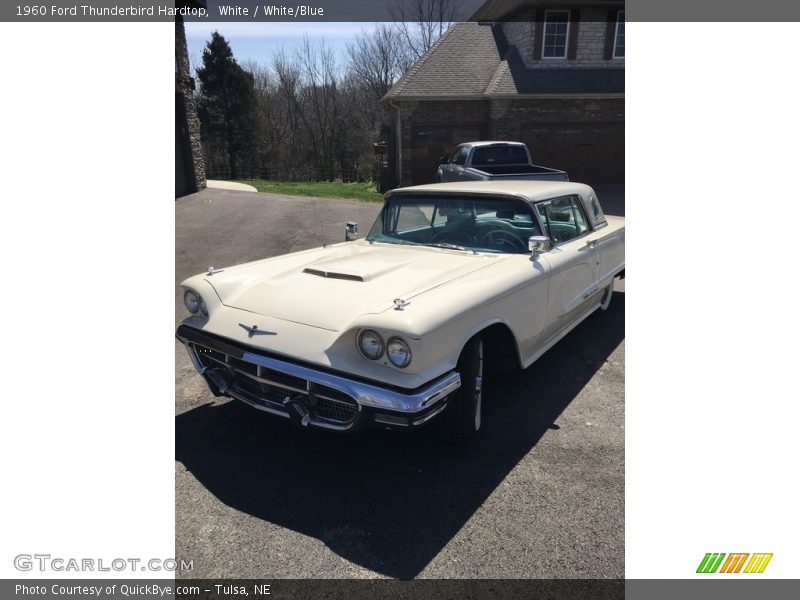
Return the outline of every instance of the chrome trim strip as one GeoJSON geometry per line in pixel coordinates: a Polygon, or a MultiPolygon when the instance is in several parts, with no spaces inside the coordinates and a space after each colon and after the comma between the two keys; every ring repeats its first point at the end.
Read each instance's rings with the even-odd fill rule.
{"type": "Polygon", "coordinates": [[[419,419],[412,422],[412,426],[417,426],[422,424],[426,422],[443,411],[446,407],[446,403],[444,403],[419,419]]]}
{"type": "Polygon", "coordinates": [[[385,420],[385,417],[377,413],[374,417],[374,421],[379,424],[392,426],[397,427],[407,427],[411,424],[407,422],[403,423],[393,421],[385,420]]]}
{"type": "Polygon", "coordinates": [[[353,380],[275,359],[251,353],[245,352],[240,360],[266,367],[288,375],[308,380],[314,383],[335,389],[352,397],[361,406],[386,409],[408,413],[415,413],[432,406],[460,387],[461,383],[459,374],[454,370],[415,392],[405,393],[353,380]]]}

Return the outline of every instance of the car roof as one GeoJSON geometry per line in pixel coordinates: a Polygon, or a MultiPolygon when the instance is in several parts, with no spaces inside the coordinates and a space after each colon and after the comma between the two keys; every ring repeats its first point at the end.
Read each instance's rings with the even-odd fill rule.
{"type": "Polygon", "coordinates": [[[479,141],[465,142],[458,145],[461,146],[469,146],[476,147],[494,145],[507,145],[524,146],[524,143],[515,141],[510,141],[496,140],[494,141],[479,141]]]}
{"type": "Polygon", "coordinates": [[[592,193],[592,189],[587,185],[574,182],[550,181],[533,181],[517,180],[515,181],[484,181],[454,182],[431,184],[399,188],[389,191],[385,196],[400,195],[409,195],[417,193],[429,194],[440,193],[446,194],[495,195],[511,195],[530,202],[534,202],[571,194],[587,196],[592,193]]]}

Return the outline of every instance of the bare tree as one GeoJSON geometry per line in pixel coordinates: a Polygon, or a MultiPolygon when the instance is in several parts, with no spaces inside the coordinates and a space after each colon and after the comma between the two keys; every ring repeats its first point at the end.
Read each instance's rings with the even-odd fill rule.
{"type": "Polygon", "coordinates": [[[394,0],[390,6],[390,13],[395,22],[395,27],[401,35],[415,60],[421,57],[447,30],[453,22],[457,21],[462,16],[458,0],[394,0]]]}
{"type": "MultiPolygon", "coordinates": [[[[298,49],[291,51],[276,51],[269,62],[246,61],[242,66],[253,80],[253,99],[252,144],[250,153],[244,158],[251,172],[271,179],[302,180],[334,179],[340,177],[367,180],[374,175],[375,156],[373,143],[385,136],[386,110],[379,101],[415,60],[415,53],[409,48],[406,35],[390,23],[360,33],[347,48],[347,60],[338,65],[334,54],[324,41],[305,38],[298,49]]],[[[440,32],[435,26],[428,37],[431,41],[440,32]]]]}
{"type": "Polygon", "coordinates": [[[361,79],[374,99],[379,100],[409,67],[412,62],[408,48],[405,44],[402,34],[396,29],[386,25],[381,25],[371,32],[363,32],[352,44],[348,44],[349,68],[353,74],[361,79]]]}

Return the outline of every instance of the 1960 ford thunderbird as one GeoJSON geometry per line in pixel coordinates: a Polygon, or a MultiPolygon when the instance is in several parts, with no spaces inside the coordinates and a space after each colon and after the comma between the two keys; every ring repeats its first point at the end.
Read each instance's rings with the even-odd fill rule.
{"type": "MultiPolygon", "coordinates": [[[[469,440],[481,427],[482,382],[485,369],[527,367],[597,308],[606,309],[611,301],[614,278],[624,276],[624,219],[604,216],[594,190],[582,183],[517,181],[448,183],[396,189],[386,195],[385,204],[366,238],[209,271],[183,281],[185,307],[192,314],[179,325],[177,335],[214,394],[238,399],[262,411],[291,420],[298,426],[349,432],[373,423],[383,427],[413,429],[436,418],[444,438],[457,441],[469,440]]],[[[352,238],[357,226],[350,222],[345,239],[352,238]]]]}

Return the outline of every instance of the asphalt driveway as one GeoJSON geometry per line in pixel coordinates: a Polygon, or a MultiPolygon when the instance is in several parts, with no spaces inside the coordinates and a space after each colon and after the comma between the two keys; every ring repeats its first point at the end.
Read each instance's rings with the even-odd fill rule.
{"type": "MultiPolygon", "coordinates": [[[[405,434],[374,432],[351,437],[300,431],[237,402],[213,398],[192,367],[181,345],[176,343],[176,557],[194,561],[194,570],[179,573],[178,577],[351,578],[373,577],[476,578],[606,578],[624,577],[624,286],[619,283],[608,312],[594,314],[527,370],[486,380],[483,428],[479,439],[466,449],[443,446],[431,430],[405,434]]],[[[176,324],[185,314],[178,288],[180,281],[211,266],[220,267],[343,240],[345,221],[356,220],[366,233],[379,209],[379,204],[206,189],[176,201],[176,324]]],[[[624,212],[623,192],[598,193],[609,215],[624,212]]]]}

